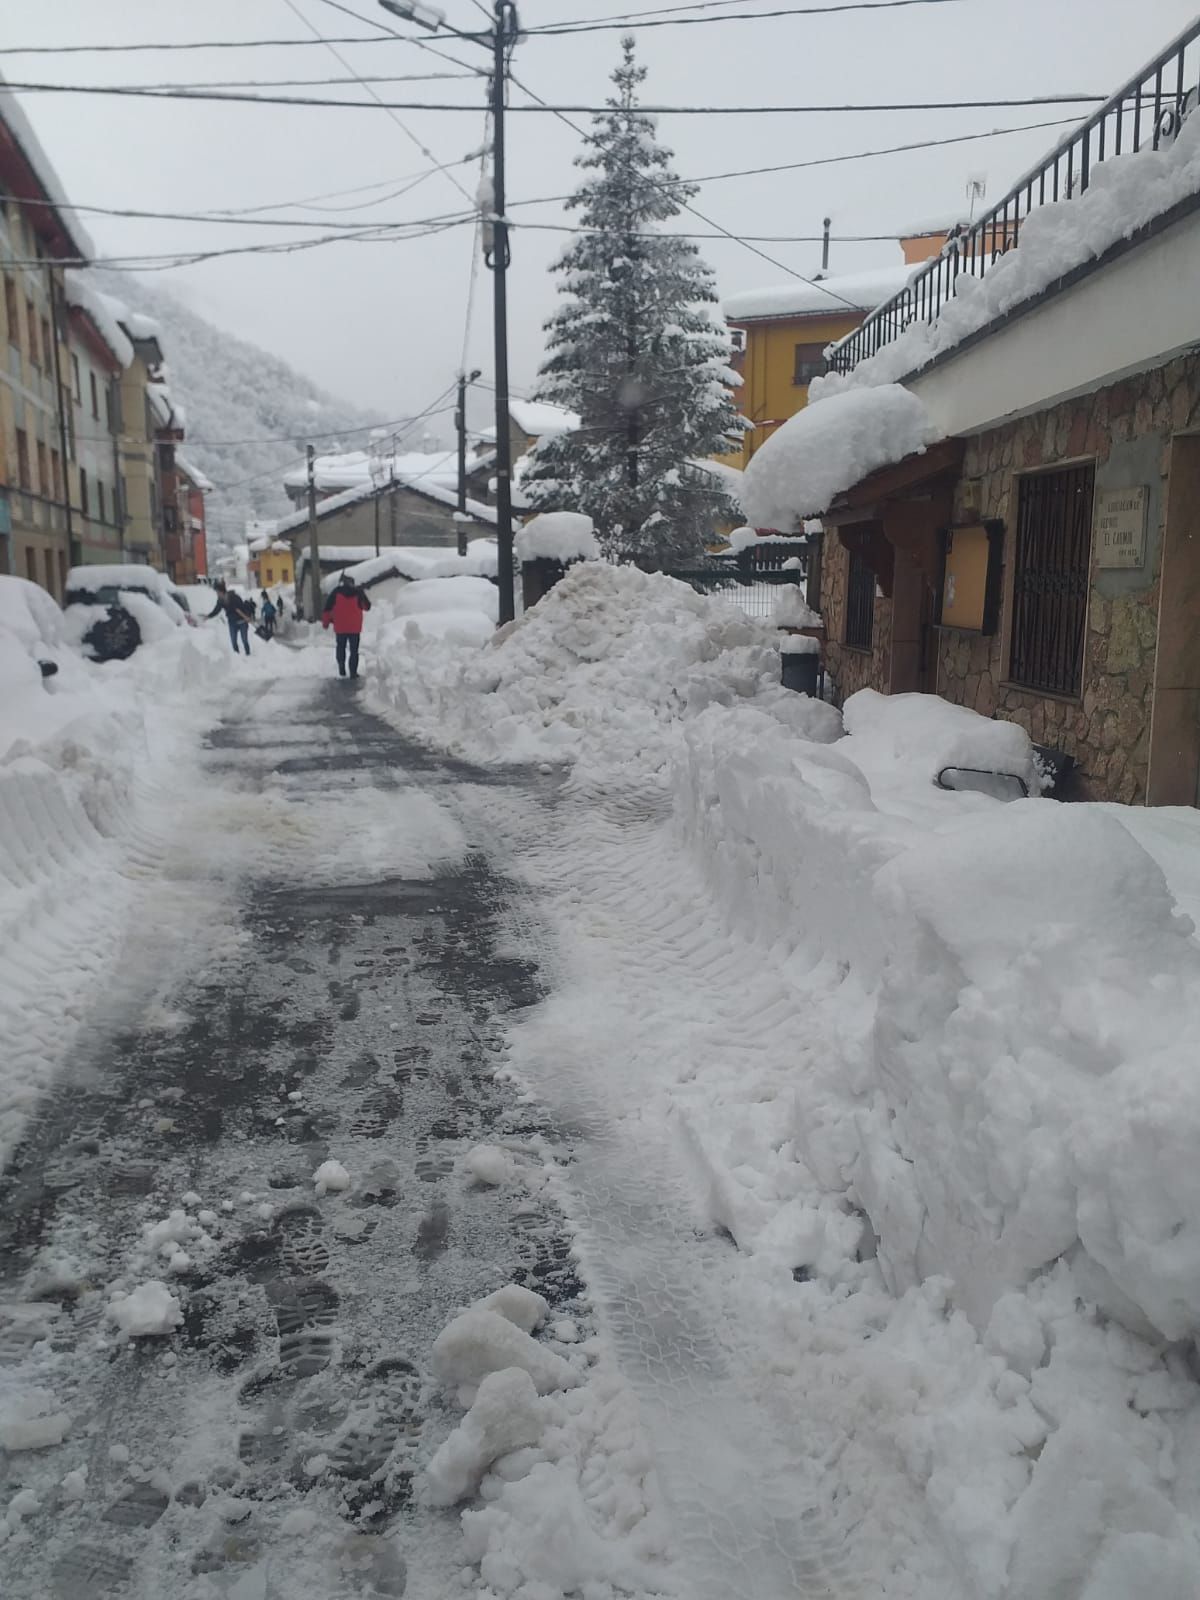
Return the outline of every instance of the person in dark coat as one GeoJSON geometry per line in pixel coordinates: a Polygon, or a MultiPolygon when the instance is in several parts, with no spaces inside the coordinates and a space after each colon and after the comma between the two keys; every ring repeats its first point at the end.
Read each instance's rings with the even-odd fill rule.
{"type": "Polygon", "coordinates": [[[222,580],[216,584],[216,601],[213,610],[206,615],[210,618],[223,611],[227,620],[232,648],[237,654],[239,641],[246,655],[251,654],[248,639],[249,624],[254,618],[254,603],[242,598],[235,590],[228,588],[222,580]]]}
{"type": "Polygon", "coordinates": [[[347,670],[347,652],[349,656],[349,675],[352,680],[358,677],[359,646],[364,613],[370,609],[371,603],[366,593],[353,579],[348,572],[344,572],[326,602],[322,617],[322,627],[328,629],[332,624],[336,638],[336,656],[339,674],[345,677],[347,670]]]}

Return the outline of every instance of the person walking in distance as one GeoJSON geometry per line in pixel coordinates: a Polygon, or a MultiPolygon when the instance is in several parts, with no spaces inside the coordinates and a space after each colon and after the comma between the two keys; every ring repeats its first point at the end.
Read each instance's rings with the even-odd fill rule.
{"type": "Polygon", "coordinates": [[[223,581],[218,581],[216,588],[216,603],[213,610],[206,615],[210,618],[223,611],[228,624],[231,644],[235,654],[238,650],[239,640],[246,655],[251,654],[248,639],[249,624],[254,618],[254,607],[252,602],[243,599],[235,590],[228,588],[223,581]]]}
{"type": "Polygon", "coordinates": [[[332,624],[336,638],[336,656],[339,675],[344,677],[347,672],[347,652],[349,656],[349,675],[352,680],[358,677],[359,646],[364,613],[370,609],[370,601],[366,593],[353,579],[348,572],[343,572],[337,585],[330,594],[322,615],[322,627],[328,629],[332,624]]]}

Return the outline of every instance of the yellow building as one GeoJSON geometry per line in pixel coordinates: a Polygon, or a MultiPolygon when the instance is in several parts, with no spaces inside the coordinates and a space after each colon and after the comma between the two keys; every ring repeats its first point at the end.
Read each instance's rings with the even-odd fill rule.
{"type": "Polygon", "coordinates": [[[62,597],[65,575],[78,553],[78,506],[74,501],[66,338],[66,313],[61,262],[88,260],[92,244],[63,200],[54,172],[20,109],[9,96],[0,119],[0,253],[4,257],[0,319],[5,358],[0,365],[0,573],[12,573],[41,585],[57,598],[62,597]]]}
{"type": "Polygon", "coordinates": [[[824,349],[859,326],[868,313],[902,288],[918,263],[937,253],[953,224],[946,221],[914,228],[899,239],[904,260],[892,266],[849,274],[818,276],[810,282],[798,280],[729,296],[722,307],[734,345],[733,364],[744,380],[738,396],[739,410],[752,426],[743,436],[742,449],[722,459],[743,468],[774,430],[806,405],[810,380],[825,371],[824,349]]]}
{"type": "Polygon", "coordinates": [[[270,590],[279,586],[292,586],[295,580],[294,553],[291,545],[284,538],[262,541],[252,541],[250,548],[249,572],[253,586],[270,590]]]}

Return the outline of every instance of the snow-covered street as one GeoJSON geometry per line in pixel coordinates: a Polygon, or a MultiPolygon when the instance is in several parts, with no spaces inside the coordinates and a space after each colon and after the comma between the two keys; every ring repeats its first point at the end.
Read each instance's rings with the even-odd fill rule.
{"type": "Polygon", "coordinates": [[[221,634],[180,632],[56,692],[45,739],[28,732],[0,770],[12,834],[4,912],[12,929],[7,1027],[26,1043],[5,1072],[0,1463],[6,1591],[21,1597],[483,1596],[486,1600],[1119,1599],[1135,1572],[1174,1600],[1194,1593],[1197,1407],[1191,1351],[1191,1094],[1177,1076],[1198,976],[1194,934],[1165,887],[1191,905],[1193,816],[939,791],[924,770],[954,760],[1033,774],[1024,734],[923,697],[857,696],[845,715],[779,688],[768,628],[667,578],[585,563],[512,632],[481,648],[454,615],[375,605],[363,683],[338,682],[319,634],[232,657],[221,634]]]}

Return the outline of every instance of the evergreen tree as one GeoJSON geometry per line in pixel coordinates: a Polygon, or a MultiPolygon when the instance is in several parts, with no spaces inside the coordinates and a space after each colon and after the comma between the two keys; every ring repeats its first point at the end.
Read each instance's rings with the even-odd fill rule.
{"type": "Polygon", "coordinates": [[[692,242],[662,230],[696,189],[675,179],[669,151],[658,144],[652,118],[637,109],[637,91],[647,72],[634,60],[634,40],[626,37],[607,111],[595,117],[585,152],[575,161],[588,175],[571,201],[581,229],[556,264],[563,299],[546,324],[548,352],[541,369],[538,397],[580,413],[581,429],[546,440],[538,447],[524,482],[537,509],[577,509],[592,517],[605,552],[649,568],[693,563],[727,505],[720,484],[691,463],[728,449],[739,424],[731,397],[727,339],[705,310],[716,300],[712,276],[692,242]]]}

